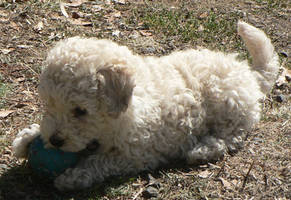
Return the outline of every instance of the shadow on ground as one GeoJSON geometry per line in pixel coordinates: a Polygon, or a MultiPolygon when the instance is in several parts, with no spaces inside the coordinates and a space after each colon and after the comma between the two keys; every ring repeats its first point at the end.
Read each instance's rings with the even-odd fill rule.
{"type": "Polygon", "coordinates": [[[156,177],[153,179],[159,183],[158,179],[160,179],[162,175],[161,171],[167,174],[169,171],[176,170],[188,172],[194,169],[186,167],[183,161],[177,161],[173,164],[161,167],[160,170],[156,170],[151,172],[144,172],[134,176],[113,177],[108,179],[102,184],[98,184],[91,188],[83,191],[79,191],[59,192],[53,185],[53,180],[47,179],[43,177],[40,177],[32,173],[25,163],[22,165],[9,169],[0,176],[0,200],[20,200],[18,199],[33,200],[37,199],[46,200],[68,200],[75,199],[73,200],[97,199],[101,199],[105,196],[110,196],[114,199],[115,194],[112,194],[112,190],[115,190],[119,187],[123,185],[129,184],[139,178],[143,183],[148,184],[152,181],[151,178],[156,177]]]}
{"type": "Polygon", "coordinates": [[[84,191],[80,191],[60,192],[55,189],[53,185],[53,181],[36,175],[32,173],[30,169],[25,165],[25,164],[23,165],[8,169],[7,171],[0,176],[0,200],[18,200],[22,199],[27,200],[33,200],[37,199],[46,200],[63,200],[76,199],[80,200],[89,198],[98,199],[105,194],[107,189],[111,187],[115,187],[123,184],[130,180],[124,176],[122,179],[117,177],[109,181],[84,191]]]}

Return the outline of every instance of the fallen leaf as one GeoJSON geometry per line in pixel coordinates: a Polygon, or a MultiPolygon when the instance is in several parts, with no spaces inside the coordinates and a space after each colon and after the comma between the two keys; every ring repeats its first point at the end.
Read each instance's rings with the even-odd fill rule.
{"type": "Polygon", "coordinates": [[[32,46],[30,45],[18,45],[17,47],[21,49],[25,49],[32,48],[32,46]]]}
{"type": "Polygon", "coordinates": [[[27,95],[30,95],[35,94],[33,92],[28,90],[25,90],[20,93],[27,95]]]}
{"type": "Polygon", "coordinates": [[[138,22],[138,27],[143,26],[145,24],[142,22],[138,22]]]}
{"type": "Polygon", "coordinates": [[[71,3],[64,3],[65,6],[73,7],[77,7],[81,5],[85,2],[87,2],[87,0],[71,0],[71,3]]]}
{"type": "Polygon", "coordinates": [[[208,13],[206,12],[202,13],[199,17],[201,19],[208,17],[208,13]]]}
{"type": "Polygon", "coordinates": [[[0,16],[7,17],[8,15],[8,13],[6,11],[0,10],[0,16]]]}
{"type": "Polygon", "coordinates": [[[41,20],[39,23],[34,26],[34,30],[38,32],[42,30],[44,25],[43,26],[43,22],[41,20]]]}
{"type": "Polygon", "coordinates": [[[114,17],[119,18],[121,17],[121,12],[117,11],[119,12],[115,12],[113,15],[114,17]]]}
{"type": "Polygon", "coordinates": [[[233,186],[236,186],[238,184],[238,180],[232,180],[231,182],[233,186]]]}
{"type": "Polygon", "coordinates": [[[50,13],[49,15],[51,19],[58,20],[63,18],[63,16],[58,15],[60,14],[54,13],[50,13]]]}
{"type": "Polygon", "coordinates": [[[211,169],[221,169],[221,167],[217,165],[210,163],[208,163],[207,167],[209,167],[211,169]]]}
{"type": "Polygon", "coordinates": [[[69,19],[70,23],[71,23],[75,25],[88,26],[92,26],[92,22],[86,21],[84,21],[80,19],[69,19]]]}
{"type": "Polygon", "coordinates": [[[152,36],[152,32],[144,30],[140,30],[140,34],[143,36],[152,36]]]}
{"type": "Polygon", "coordinates": [[[221,177],[217,178],[220,180],[225,188],[232,190],[233,188],[231,183],[221,177]]]}
{"type": "Polygon", "coordinates": [[[208,178],[211,174],[212,173],[207,170],[203,171],[198,174],[198,177],[203,178],[208,178]]]}
{"type": "Polygon", "coordinates": [[[202,165],[199,165],[199,168],[204,169],[208,168],[208,165],[206,164],[202,165]]]}
{"type": "Polygon", "coordinates": [[[63,15],[67,18],[69,18],[69,16],[65,9],[65,3],[60,3],[60,8],[63,15]]]}
{"type": "Polygon", "coordinates": [[[110,23],[114,21],[116,18],[120,18],[121,17],[121,13],[119,12],[115,12],[115,13],[104,16],[106,17],[108,22],[110,23]]]}
{"type": "Polygon", "coordinates": [[[16,80],[17,82],[21,82],[25,81],[25,78],[23,77],[18,78],[16,80]]]}
{"type": "Polygon", "coordinates": [[[0,49],[1,52],[5,55],[6,55],[15,50],[14,48],[9,48],[7,49],[0,49]]]}
{"type": "Polygon", "coordinates": [[[105,0],[105,4],[107,5],[111,5],[112,3],[112,1],[110,0],[105,0]]]}
{"type": "Polygon", "coordinates": [[[124,5],[126,3],[125,0],[112,0],[113,2],[119,4],[124,5]]]}
{"type": "Polygon", "coordinates": [[[0,22],[4,23],[9,21],[9,18],[1,17],[0,18],[0,22]]]}
{"type": "Polygon", "coordinates": [[[102,10],[104,8],[99,5],[94,5],[92,6],[93,10],[93,11],[98,12],[102,10]]]}
{"type": "Polygon", "coordinates": [[[19,24],[18,26],[15,22],[11,21],[10,24],[11,27],[18,31],[20,31],[19,24]]]}
{"type": "Polygon", "coordinates": [[[0,111],[0,118],[4,118],[8,116],[15,111],[13,110],[2,110],[4,111],[0,111]]]}

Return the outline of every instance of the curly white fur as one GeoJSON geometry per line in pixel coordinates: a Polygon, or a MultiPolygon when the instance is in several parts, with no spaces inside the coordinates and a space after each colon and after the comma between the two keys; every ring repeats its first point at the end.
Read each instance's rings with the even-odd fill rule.
{"type": "MultiPolygon", "coordinates": [[[[67,170],[55,180],[55,185],[59,190],[90,187],[94,182],[101,182],[108,176],[133,173],[155,168],[162,163],[166,163],[175,158],[184,158],[190,164],[215,160],[219,159],[226,151],[236,151],[242,143],[241,132],[249,129],[259,121],[261,108],[259,101],[271,88],[275,80],[279,67],[278,58],[270,41],[264,33],[256,28],[243,22],[238,22],[238,31],[244,40],[253,59],[253,67],[248,66],[247,61],[239,62],[236,58],[236,54],[226,54],[205,49],[201,50],[190,50],[175,52],[165,57],[145,57],[133,54],[128,48],[107,40],[87,39],[76,37],[70,38],[60,42],[49,52],[44,70],[40,78],[39,93],[46,106],[46,113],[43,118],[40,128],[41,135],[47,147],[52,147],[50,140],[53,135],[64,141],[59,148],[63,150],[76,152],[84,149],[93,141],[97,141],[100,145],[98,149],[79,163],[75,168],[67,170]]],[[[23,135],[23,130],[17,137],[13,144],[17,157],[25,156],[25,151],[28,141],[22,141],[23,135]]]]}
{"type": "Polygon", "coordinates": [[[28,156],[28,149],[27,147],[31,141],[39,135],[40,135],[39,129],[39,125],[37,124],[33,124],[28,127],[30,128],[26,128],[21,131],[17,134],[17,136],[13,142],[12,146],[12,150],[13,150],[15,156],[19,158],[24,158],[28,156]]]}

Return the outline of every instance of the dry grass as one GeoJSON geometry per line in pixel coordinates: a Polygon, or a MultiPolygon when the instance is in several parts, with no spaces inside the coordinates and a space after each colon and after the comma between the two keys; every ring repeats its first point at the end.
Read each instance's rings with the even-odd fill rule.
{"type": "Polygon", "coordinates": [[[44,0],[36,1],[0,1],[0,167],[0,199],[148,199],[287,199],[291,199],[291,101],[290,97],[291,85],[284,78],[284,84],[277,84],[274,90],[264,101],[264,111],[261,123],[256,126],[253,131],[249,133],[243,149],[235,155],[229,155],[217,163],[200,166],[185,166],[183,162],[177,161],[171,166],[164,167],[159,170],[130,177],[115,177],[84,192],[62,193],[57,192],[49,181],[40,180],[32,175],[23,162],[17,161],[11,153],[11,142],[19,130],[30,124],[39,122],[41,117],[41,107],[36,90],[41,66],[47,50],[58,40],[75,35],[91,36],[101,38],[109,38],[131,47],[135,52],[148,55],[164,55],[174,50],[200,46],[229,52],[238,51],[243,58],[248,56],[244,47],[236,33],[235,24],[238,19],[242,19],[264,29],[272,39],[281,59],[282,66],[291,70],[291,58],[290,31],[291,23],[290,19],[291,5],[289,0],[261,0],[239,1],[232,0],[180,1],[165,0],[158,3],[154,1],[93,1],[86,1],[82,4],[69,4],[61,8],[57,1],[44,0]],[[278,96],[282,97],[283,102],[278,102],[278,96]]]}

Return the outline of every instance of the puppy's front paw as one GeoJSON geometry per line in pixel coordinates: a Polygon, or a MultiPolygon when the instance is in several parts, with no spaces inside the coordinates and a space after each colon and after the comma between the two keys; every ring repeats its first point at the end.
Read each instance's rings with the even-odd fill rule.
{"type": "Polygon", "coordinates": [[[83,189],[91,187],[91,186],[93,183],[94,179],[94,175],[89,173],[89,171],[85,169],[73,168],[69,168],[62,174],[55,179],[54,184],[57,189],[61,191],[71,190],[74,189],[83,189]]]}
{"type": "Polygon", "coordinates": [[[15,156],[19,158],[26,158],[27,156],[28,144],[36,137],[40,134],[39,129],[39,125],[37,124],[33,124],[26,128],[24,129],[18,133],[12,144],[12,149],[14,153],[15,156]]]}

